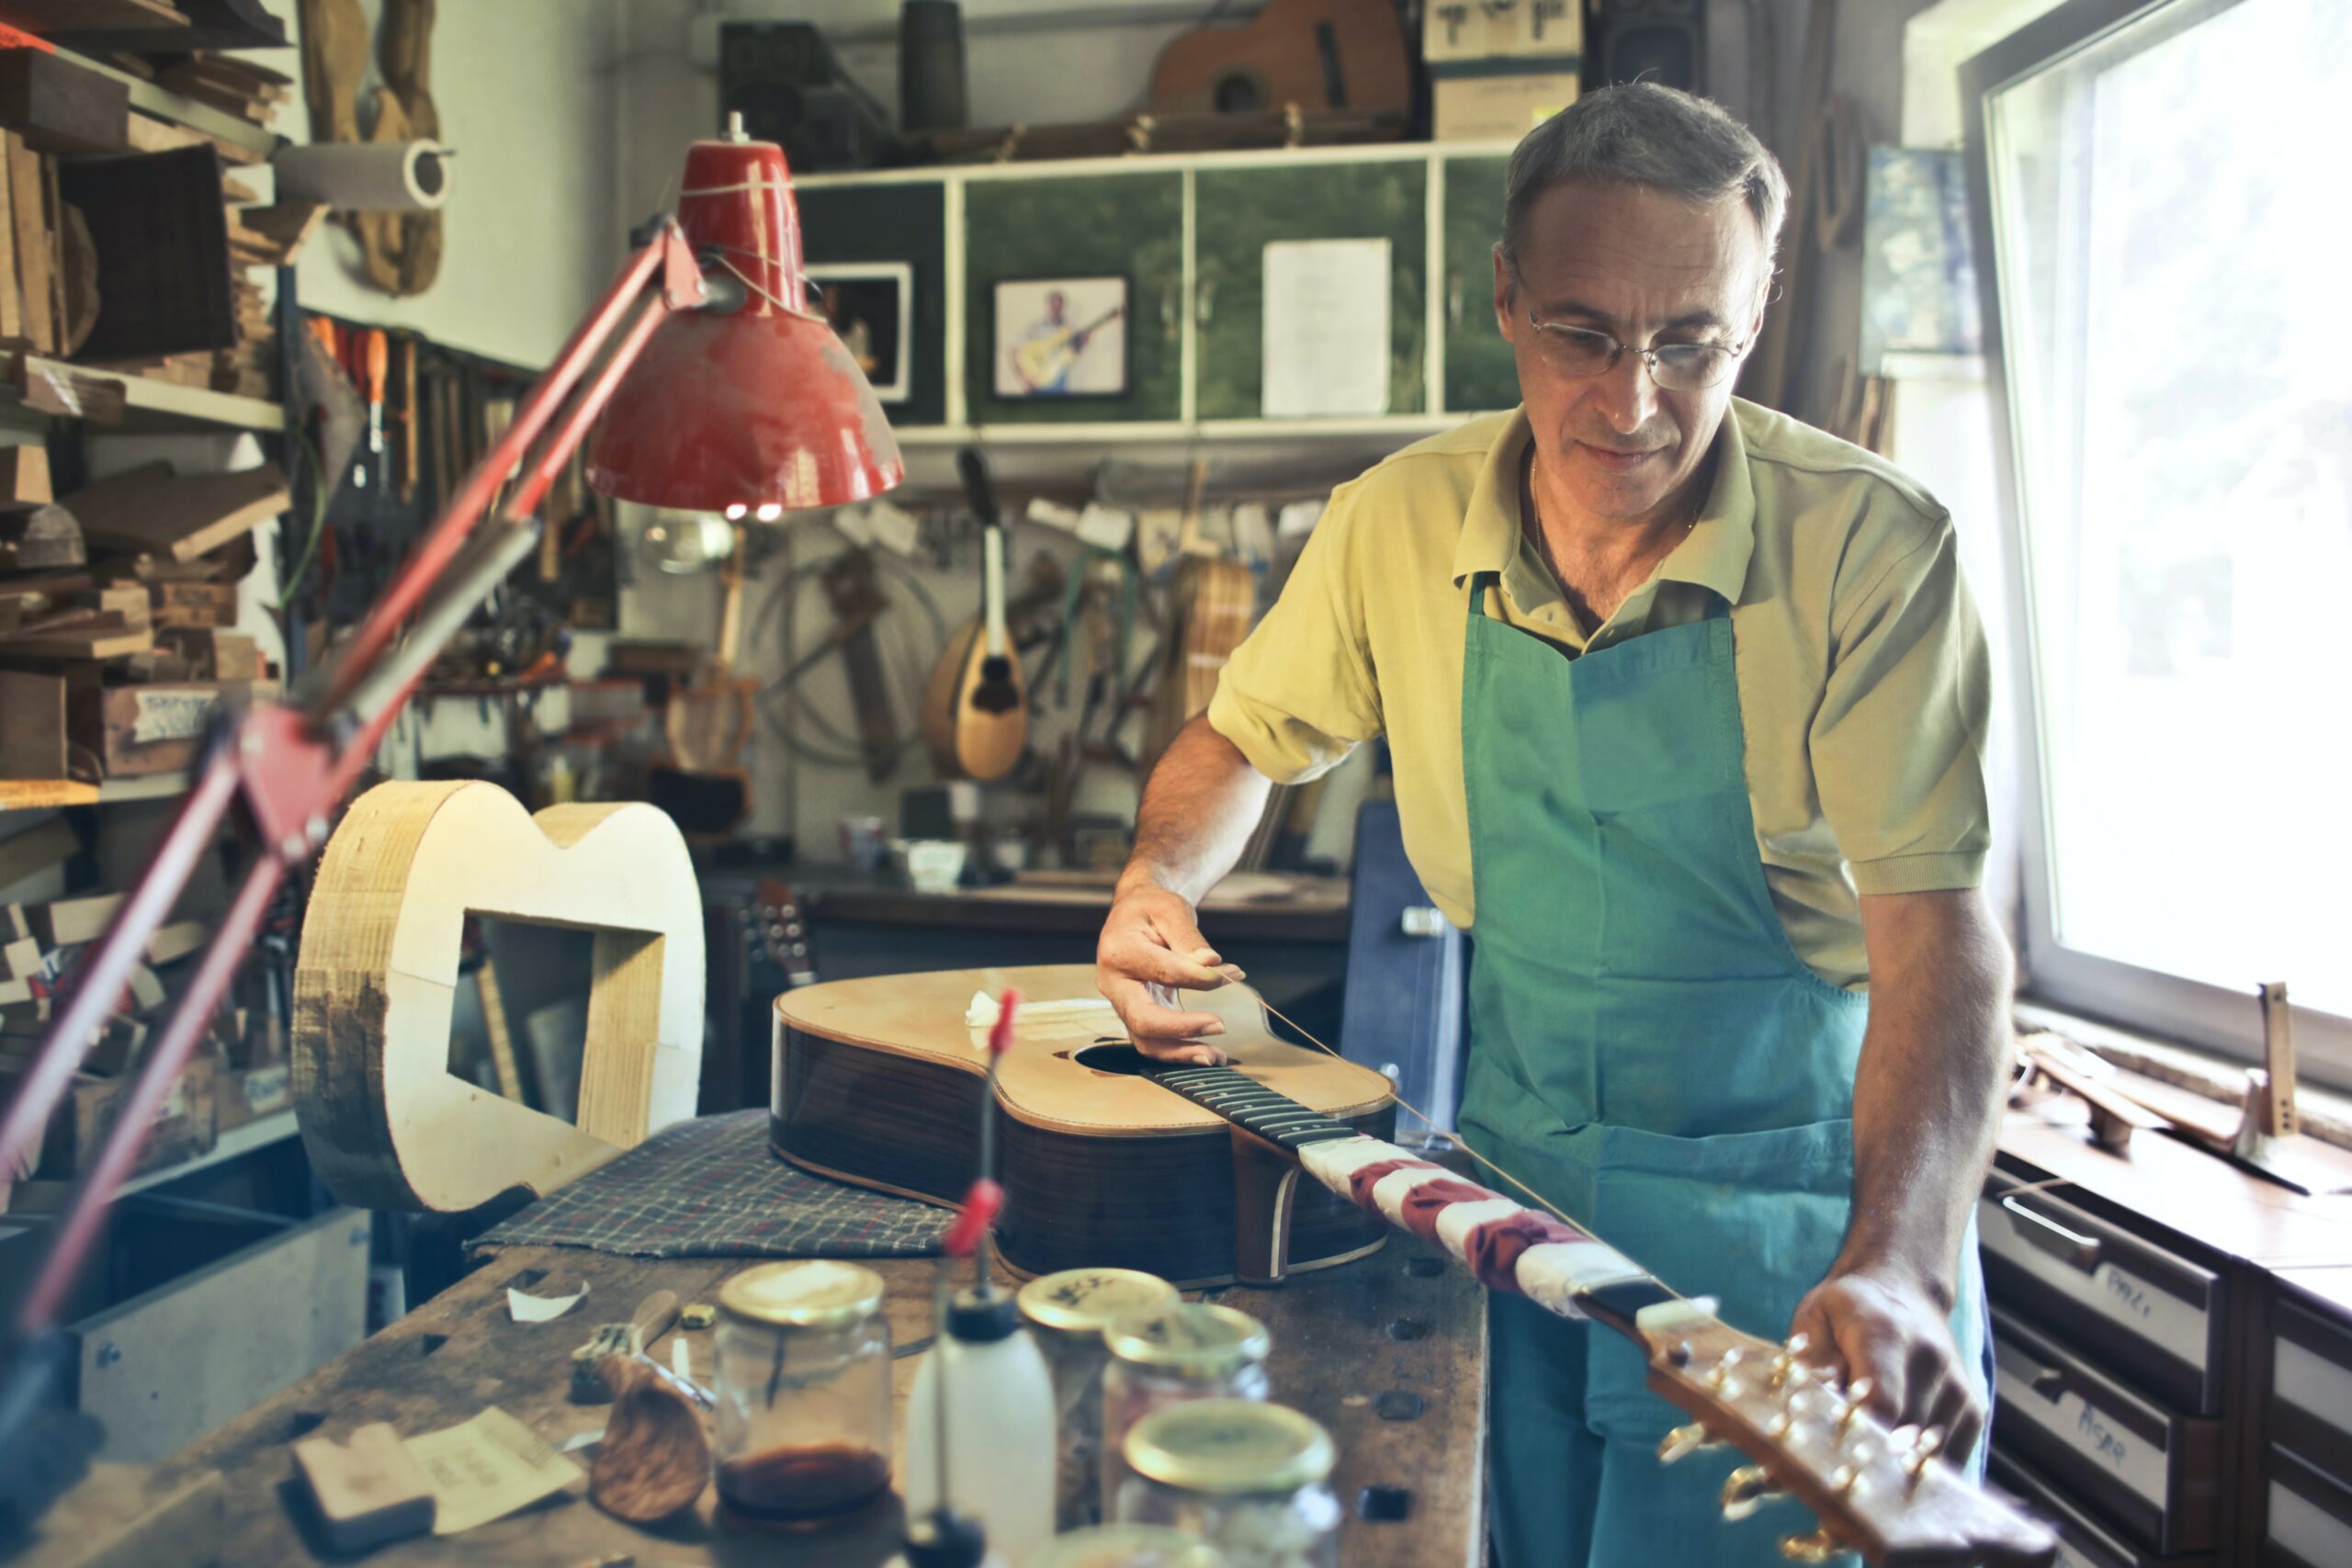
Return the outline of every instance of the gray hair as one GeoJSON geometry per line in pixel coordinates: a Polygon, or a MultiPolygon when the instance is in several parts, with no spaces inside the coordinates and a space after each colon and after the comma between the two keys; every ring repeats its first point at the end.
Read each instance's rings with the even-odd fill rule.
{"type": "Polygon", "coordinates": [[[1774,255],[1789,197],[1788,182],[1775,157],[1751,131],[1713,102],[1657,84],[1638,82],[1608,87],[1583,96],[1532,130],[1514,149],[1508,166],[1502,249],[1505,261],[1514,265],[1532,205],[1544,191],[1562,182],[1585,179],[1651,188],[1705,206],[1743,199],[1757,223],[1769,267],[1774,255]]]}

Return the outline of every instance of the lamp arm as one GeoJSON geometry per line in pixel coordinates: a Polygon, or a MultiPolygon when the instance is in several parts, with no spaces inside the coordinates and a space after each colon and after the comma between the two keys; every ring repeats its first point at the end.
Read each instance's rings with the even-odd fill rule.
{"type": "MultiPolygon", "coordinates": [[[[308,704],[258,703],[219,726],[171,828],[100,940],[70,972],[67,998],[0,1122],[0,1179],[33,1168],[50,1116],[67,1090],[97,1027],[121,1003],[132,967],[172,910],[232,806],[243,805],[256,839],[256,860],[222,919],[169,1021],[144,1058],[96,1159],[78,1180],[52,1226],[36,1275],[0,1342],[0,1519],[36,1517],[47,1496],[22,1495],[9,1482],[38,1468],[10,1462],[28,1439],[54,1362],[47,1340],[104,1212],[143,1146],[153,1118],[225,994],[283,879],[325,842],[331,813],[356,781],[435,655],[503,578],[536,531],[525,521],[662,319],[707,299],[693,254],[674,220],[666,219],[633,255],[521,406],[507,432],[474,467],[371,612],[320,676],[308,704]],[[511,536],[476,538],[477,525],[529,447],[553,423],[556,433],[500,517],[511,536]],[[631,310],[639,310],[576,404],[565,401],[631,310]],[[387,649],[431,593],[435,599],[399,655],[388,661],[387,649]]],[[[51,1466],[43,1472],[49,1491],[63,1484],[51,1466]]]]}

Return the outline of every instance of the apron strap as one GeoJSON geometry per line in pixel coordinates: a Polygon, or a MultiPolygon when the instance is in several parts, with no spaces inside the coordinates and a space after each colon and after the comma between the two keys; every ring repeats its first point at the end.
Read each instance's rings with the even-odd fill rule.
{"type": "Polygon", "coordinates": [[[1471,574],[1469,591],[1469,613],[1474,616],[1485,618],[1488,615],[1484,604],[1487,592],[1495,589],[1498,581],[1498,573],[1491,571],[1481,571],[1471,574]]]}

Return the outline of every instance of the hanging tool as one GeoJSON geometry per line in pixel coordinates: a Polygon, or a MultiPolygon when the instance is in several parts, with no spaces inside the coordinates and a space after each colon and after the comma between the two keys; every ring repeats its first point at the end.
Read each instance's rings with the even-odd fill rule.
{"type": "Polygon", "coordinates": [[[389,345],[386,333],[379,328],[369,327],[361,331],[363,361],[362,375],[369,418],[369,448],[376,459],[379,486],[389,483],[387,448],[383,434],[383,416],[388,377],[389,345]]]}

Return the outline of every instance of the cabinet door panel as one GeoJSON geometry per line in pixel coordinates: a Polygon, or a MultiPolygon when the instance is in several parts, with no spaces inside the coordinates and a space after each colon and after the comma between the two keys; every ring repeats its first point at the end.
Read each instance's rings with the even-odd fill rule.
{"type": "Polygon", "coordinates": [[[1426,411],[1427,163],[1420,160],[1388,160],[1358,164],[1305,163],[1277,169],[1204,169],[1195,177],[1196,319],[1200,327],[1196,411],[1203,419],[1259,418],[1262,414],[1265,245],[1275,241],[1385,238],[1390,243],[1389,413],[1407,414],[1426,411]]]}
{"type": "MultiPolygon", "coordinates": [[[[886,391],[895,366],[897,321],[866,321],[877,361],[869,373],[893,425],[940,425],[945,419],[944,344],[946,332],[944,201],[941,185],[926,182],[861,187],[818,186],[798,191],[805,260],[813,266],[906,265],[910,270],[911,302],[909,323],[909,383],[906,397],[892,400],[886,391]]],[[[843,298],[879,303],[885,295],[843,291],[843,298]]]]}
{"type": "Polygon", "coordinates": [[[1444,382],[1445,410],[1453,414],[1512,408],[1521,400],[1511,346],[1500,334],[1492,310],[1492,247],[1501,237],[1507,158],[1500,156],[1448,157],[1443,163],[1443,307],[1446,321],[1444,382]]]}
{"type": "Polygon", "coordinates": [[[1182,175],[1172,171],[1099,175],[972,180],[966,188],[967,279],[967,408],[975,423],[1171,421],[1181,417],[1181,292],[1182,274],[1182,175]],[[1126,390],[1114,396],[1003,398],[996,394],[998,357],[1012,351],[1023,322],[1009,321],[1001,343],[994,310],[1000,281],[1107,276],[1126,278],[1126,390]]]}

